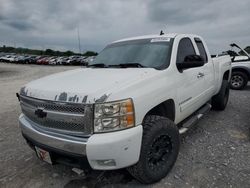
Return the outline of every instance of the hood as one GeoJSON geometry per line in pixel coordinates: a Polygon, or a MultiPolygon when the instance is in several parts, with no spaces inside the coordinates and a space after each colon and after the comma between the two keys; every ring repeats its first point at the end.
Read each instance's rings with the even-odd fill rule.
{"type": "Polygon", "coordinates": [[[102,102],[106,101],[111,94],[120,90],[127,86],[139,81],[151,76],[157,73],[157,70],[148,68],[135,68],[115,69],[107,68],[109,69],[101,68],[82,68],[73,70],[55,74],[33,81],[29,83],[24,87],[22,88],[20,94],[35,98],[56,101],[61,101],[79,103],[87,103],[102,102]]]}

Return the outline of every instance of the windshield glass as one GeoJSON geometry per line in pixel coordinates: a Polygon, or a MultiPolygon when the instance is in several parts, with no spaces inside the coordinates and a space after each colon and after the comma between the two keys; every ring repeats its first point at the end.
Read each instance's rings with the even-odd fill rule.
{"type": "Polygon", "coordinates": [[[172,45],[172,39],[166,37],[165,40],[160,40],[148,39],[128,41],[115,43],[107,46],[89,65],[103,64],[107,67],[112,67],[127,64],[134,64],[141,65],[137,67],[141,67],[161,69],[167,68],[169,64],[172,45]]]}

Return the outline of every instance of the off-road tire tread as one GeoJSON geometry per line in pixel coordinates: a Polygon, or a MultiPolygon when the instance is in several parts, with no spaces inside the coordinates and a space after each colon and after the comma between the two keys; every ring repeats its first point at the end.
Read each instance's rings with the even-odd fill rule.
{"type": "MultiPolygon", "coordinates": [[[[172,127],[170,128],[178,132],[179,132],[178,128],[172,121],[167,118],[160,116],[154,115],[150,115],[146,117],[143,123],[143,135],[142,144],[141,148],[145,147],[144,143],[143,143],[147,138],[150,139],[150,132],[154,126],[158,126],[159,130],[162,127],[167,126],[172,127]],[[155,123],[158,122],[158,124],[155,123]]],[[[132,176],[142,183],[147,184],[156,182],[159,180],[155,180],[147,176],[145,172],[143,170],[142,163],[140,163],[140,159],[139,158],[139,162],[133,166],[127,168],[127,169],[132,176]]],[[[175,160],[170,167],[169,166],[168,171],[173,167],[175,160]]],[[[179,146],[178,144],[178,148],[174,148],[177,149],[179,152],[179,146]]],[[[180,137],[177,138],[180,140],[180,137]]]]}
{"type": "Polygon", "coordinates": [[[227,80],[223,80],[219,93],[214,96],[213,95],[212,102],[212,108],[215,110],[223,111],[226,107],[227,104],[224,104],[224,99],[226,90],[228,90],[229,93],[229,84],[227,80]]]}

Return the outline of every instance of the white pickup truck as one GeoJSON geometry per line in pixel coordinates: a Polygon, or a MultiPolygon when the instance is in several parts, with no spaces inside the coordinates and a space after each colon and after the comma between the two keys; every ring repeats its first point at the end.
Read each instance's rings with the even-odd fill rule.
{"type": "Polygon", "coordinates": [[[107,170],[126,168],[137,179],[143,183],[153,183],[166,176],[174,164],[178,156],[180,141],[180,135],[186,131],[212,107],[218,110],[224,110],[227,104],[229,93],[229,83],[231,72],[231,60],[229,56],[225,56],[217,58],[211,58],[204,40],[199,36],[187,34],[166,34],[162,35],[154,35],[131,38],[116,41],[108,45],[90,64],[88,68],[81,68],[52,75],[31,82],[24,86],[17,95],[21,104],[22,113],[19,118],[19,122],[22,133],[28,144],[35,150],[38,157],[43,160],[52,164],[61,163],[84,169],[107,170]]]}

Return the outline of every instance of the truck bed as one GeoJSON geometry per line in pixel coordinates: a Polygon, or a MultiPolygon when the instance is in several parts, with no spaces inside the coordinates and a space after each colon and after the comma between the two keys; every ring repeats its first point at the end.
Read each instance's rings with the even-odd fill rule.
{"type": "MultiPolygon", "coordinates": [[[[225,56],[216,57],[212,58],[213,62],[215,75],[214,74],[215,78],[215,82],[216,80],[218,84],[215,85],[217,86],[215,94],[218,93],[219,89],[220,89],[223,77],[223,76],[219,74],[226,72],[224,71],[229,70],[231,70],[231,59],[229,55],[225,55],[225,56]]],[[[229,77],[231,76],[229,75],[228,75],[229,77]]]]}

